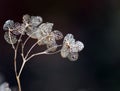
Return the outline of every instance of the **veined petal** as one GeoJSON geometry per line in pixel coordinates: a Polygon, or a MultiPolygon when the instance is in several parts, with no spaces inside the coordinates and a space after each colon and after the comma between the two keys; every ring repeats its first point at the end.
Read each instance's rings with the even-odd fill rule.
{"type": "Polygon", "coordinates": [[[18,41],[17,40],[16,36],[11,33],[10,32],[10,36],[9,37],[9,32],[5,32],[4,36],[4,40],[5,39],[7,43],[12,44],[14,44],[18,41]],[[10,37],[11,35],[11,39],[10,41],[10,37]],[[11,42],[12,40],[12,43],[11,42]]]}
{"type": "Polygon", "coordinates": [[[63,38],[63,34],[59,31],[58,30],[54,30],[53,32],[56,40],[59,40],[63,38]]]}
{"type": "Polygon", "coordinates": [[[30,20],[30,15],[26,14],[24,15],[23,16],[23,23],[25,24],[29,24],[30,20]]]}
{"type": "Polygon", "coordinates": [[[78,52],[70,52],[68,55],[68,59],[71,61],[76,61],[77,60],[79,55],[78,56],[78,52]]]}
{"type": "Polygon", "coordinates": [[[57,46],[56,42],[51,43],[47,44],[47,48],[48,50],[53,52],[56,51],[57,47],[57,46]]]}
{"type": "Polygon", "coordinates": [[[43,20],[42,21],[42,17],[38,16],[31,16],[31,22],[30,20],[31,25],[36,27],[41,24],[43,20]]]}
{"type": "Polygon", "coordinates": [[[13,29],[14,25],[14,21],[12,20],[7,20],[3,26],[3,29],[6,30],[13,29]]]}
{"type": "Polygon", "coordinates": [[[49,34],[50,33],[51,33],[53,25],[53,23],[43,23],[38,27],[41,32],[42,36],[45,36],[49,34]]]}
{"type": "Polygon", "coordinates": [[[70,51],[69,51],[68,47],[63,45],[62,49],[61,50],[61,56],[64,58],[66,58],[68,55],[70,51]]]}
{"type": "Polygon", "coordinates": [[[78,51],[79,51],[83,50],[84,46],[84,44],[82,42],[78,41],[76,41],[76,45],[78,49],[78,51]]]}

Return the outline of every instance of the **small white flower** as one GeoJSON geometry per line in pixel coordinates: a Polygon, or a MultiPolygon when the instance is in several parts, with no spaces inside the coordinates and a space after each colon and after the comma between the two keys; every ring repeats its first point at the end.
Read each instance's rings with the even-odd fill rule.
{"type": "Polygon", "coordinates": [[[71,59],[69,60],[74,61],[78,59],[78,52],[82,50],[84,47],[83,43],[79,41],[77,41],[75,42],[74,36],[72,34],[68,34],[64,37],[63,46],[61,50],[61,56],[64,58],[68,57],[68,59],[71,59]]]}

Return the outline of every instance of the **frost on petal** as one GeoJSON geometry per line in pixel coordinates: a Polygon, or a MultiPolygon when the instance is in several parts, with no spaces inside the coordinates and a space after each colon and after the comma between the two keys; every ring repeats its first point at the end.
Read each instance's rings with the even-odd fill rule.
{"type": "Polygon", "coordinates": [[[12,29],[14,26],[14,21],[12,20],[7,20],[3,26],[3,29],[6,30],[12,29]]]}
{"type": "Polygon", "coordinates": [[[58,30],[54,30],[53,32],[56,40],[59,40],[63,38],[63,34],[59,31],[58,30]]]}
{"type": "Polygon", "coordinates": [[[23,16],[23,23],[28,24],[29,24],[30,20],[30,15],[26,14],[24,15],[23,16]]]}
{"type": "Polygon", "coordinates": [[[10,41],[9,32],[5,32],[4,36],[4,40],[5,39],[7,43],[12,44],[14,44],[18,41],[17,40],[16,36],[11,33],[10,32],[11,39],[10,41]],[[12,40],[12,43],[11,42],[12,40]]]}
{"type": "Polygon", "coordinates": [[[78,56],[78,52],[70,52],[68,55],[68,59],[71,61],[76,61],[77,60],[79,55],[78,56]]]}
{"type": "Polygon", "coordinates": [[[41,31],[42,36],[45,36],[49,34],[50,33],[51,33],[53,25],[53,23],[42,23],[39,27],[40,32],[41,31]]]}
{"type": "Polygon", "coordinates": [[[63,45],[62,49],[61,50],[61,55],[64,59],[65,58],[68,56],[69,52],[69,51],[68,47],[63,45]]]}
{"type": "Polygon", "coordinates": [[[11,91],[10,87],[9,89],[9,84],[6,82],[4,82],[4,83],[0,85],[0,91],[11,91]]]}
{"type": "Polygon", "coordinates": [[[78,51],[79,51],[83,50],[84,46],[84,44],[82,42],[78,41],[76,41],[76,45],[78,49],[78,51]]]}
{"type": "Polygon", "coordinates": [[[42,17],[38,16],[31,16],[31,21],[30,21],[32,26],[35,26],[36,27],[41,24],[43,20],[42,21],[42,17]]]}

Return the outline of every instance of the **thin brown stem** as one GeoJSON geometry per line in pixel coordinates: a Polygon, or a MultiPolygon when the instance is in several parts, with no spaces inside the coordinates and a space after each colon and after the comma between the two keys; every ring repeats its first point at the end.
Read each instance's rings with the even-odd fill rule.
{"type": "Polygon", "coordinates": [[[19,76],[16,76],[17,81],[18,85],[18,91],[21,91],[21,84],[19,76]]]}
{"type": "Polygon", "coordinates": [[[32,46],[28,51],[25,57],[25,59],[26,59],[33,48],[41,41],[47,37],[48,36],[46,36],[42,38],[33,44],[32,46]]]}
{"type": "Polygon", "coordinates": [[[41,52],[33,54],[28,58],[25,60],[28,61],[32,58],[39,55],[46,54],[45,50],[44,52],[41,52]]]}
{"type": "Polygon", "coordinates": [[[22,65],[18,74],[18,77],[22,76],[21,75],[21,73],[23,69],[26,62],[27,61],[23,61],[22,65]]]}
{"type": "Polygon", "coordinates": [[[39,55],[44,54],[56,54],[60,52],[61,50],[56,51],[51,53],[49,53],[49,49],[50,50],[55,47],[61,47],[63,45],[58,45],[53,47],[52,47],[42,52],[35,53],[31,55],[31,56],[26,59],[26,61],[28,61],[32,58],[39,55]]]}

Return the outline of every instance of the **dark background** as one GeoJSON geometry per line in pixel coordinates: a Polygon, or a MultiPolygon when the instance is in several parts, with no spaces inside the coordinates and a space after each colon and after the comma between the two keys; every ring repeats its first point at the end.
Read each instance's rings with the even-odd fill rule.
{"type": "MultiPolygon", "coordinates": [[[[43,0],[45,1],[39,0],[0,0],[0,73],[5,77],[5,81],[9,82],[10,86],[12,87],[16,86],[16,82],[14,74],[13,63],[13,51],[10,45],[6,43],[3,37],[4,33],[2,27],[4,23],[7,19],[12,19],[21,22],[23,14],[38,15],[43,17],[44,22],[54,22],[54,29],[58,29],[65,35],[68,33],[72,33],[76,39],[81,41],[84,43],[85,47],[83,51],[79,53],[79,59],[75,62],[71,62],[67,59],[63,59],[59,54],[53,55],[44,55],[31,59],[31,61],[27,63],[21,76],[21,82],[23,91],[120,91],[120,1],[118,0],[43,0]]],[[[18,59],[18,67],[19,63],[20,59],[18,59]]]]}

